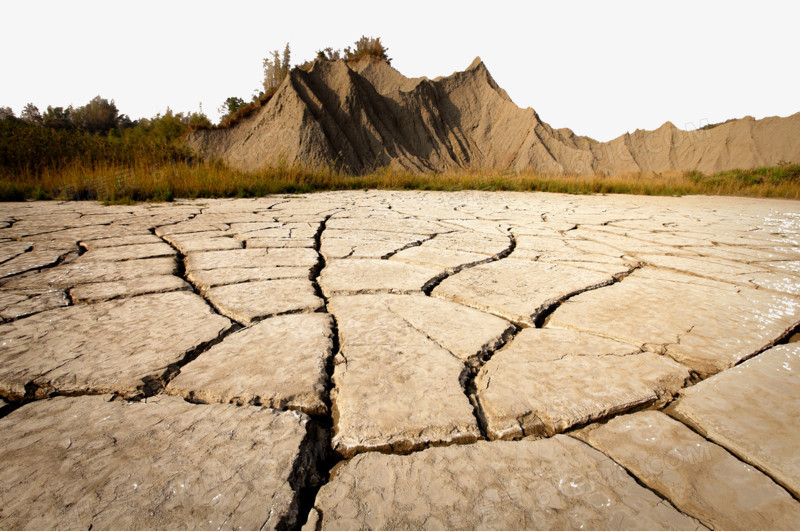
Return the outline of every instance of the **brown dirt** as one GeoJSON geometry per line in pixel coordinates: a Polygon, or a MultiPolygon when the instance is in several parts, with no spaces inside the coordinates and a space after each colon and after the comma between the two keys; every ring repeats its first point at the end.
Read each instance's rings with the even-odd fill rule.
{"type": "Polygon", "coordinates": [[[565,128],[555,130],[541,120],[533,108],[520,109],[496,83],[479,57],[465,71],[434,79],[407,78],[384,62],[367,60],[355,63],[317,61],[309,72],[293,69],[270,101],[257,112],[228,129],[194,131],[187,142],[206,155],[218,157],[237,170],[252,171],[283,164],[308,167],[334,165],[358,174],[389,165],[411,171],[440,171],[464,168],[528,170],[549,174],[619,174],[625,172],[652,172],[697,170],[709,173],[735,168],[748,168],[800,162],[800,112],[786,118],[774,117],[756,120],[751,117],[731,121],[708,130],[682,131],[669,122],[654,131],[637,130],[605,143],[593,142],[565,128]]]}

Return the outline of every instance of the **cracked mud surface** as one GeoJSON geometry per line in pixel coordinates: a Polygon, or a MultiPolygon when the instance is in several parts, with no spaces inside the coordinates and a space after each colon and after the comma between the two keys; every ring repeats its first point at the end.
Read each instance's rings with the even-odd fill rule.
{"type": "Polygon", "coordinates": [[[346,192],[240,200],[203,200],[132,206],[45,202],[1,205],[0,230],[0,529],[442,529],[663,529],[800,528],[800,334],[800,202],[726,198],[581,197],[540,194],[386,192],[346,192]]]}

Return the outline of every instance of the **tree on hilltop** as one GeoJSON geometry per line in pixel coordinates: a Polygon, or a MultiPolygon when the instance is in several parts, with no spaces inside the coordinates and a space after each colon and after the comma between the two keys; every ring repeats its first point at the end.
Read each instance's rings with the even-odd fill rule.
{"type": "Polygon", "coordinates": [[[288,74],[290,69],[290,61],[291,55],[289,43],[286,43],[282,56],[277,49],[272,52],[272,59],[268,58],[263,59],[264,76],[264,80],[263,84],[265,93],[276,90],[280,85],[288,74]]]}
{"type": "Polygon", "coordinates": [[[328,47],[323,50],[317,50],[317,59],[328,61],[334,61],[342,59],[342,54],[341,50],[335,50],[330,47],[328,47]]]}

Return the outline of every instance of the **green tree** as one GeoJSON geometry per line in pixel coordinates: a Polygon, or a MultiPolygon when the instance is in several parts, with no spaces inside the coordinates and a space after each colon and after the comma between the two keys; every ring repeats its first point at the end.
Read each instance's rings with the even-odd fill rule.
{"type": "Polygon", "coordinates": [[[282,55],[276,50],[272,52],[272,59],[268,58],[263,59],[264,77],[263,83],[265,92],[273,91],[278,88],[288,74],[290,69],[290,63],[291,55],[289,43],[287,43],[282,55]]]}
{"type": "Polygon", "coordinates": [[[138,124],[138,120],[131,120],[127,114],[121,114],[118,118],[118,123],[117,127],[121,130],[132,128],[138,124]]]}
{"type": "Polygon", "coordinates": [[[171,142],[179,138],[186,132],[187,124],[182,113],[175,114],[170,108],[168,108],[163,116],[159,114],[149,121],[149,136],[163,142],[171,142]]]}
{"type": "Polygon", "coordinates": [[[87,105],[75,109],[72,115],[73,122],[78,128],[91,133],[107,134],[112,129],[118,127],[119,121],[119,115],[118,110],[113,100],[109,101],[99,96],[95,96],[87,105]]]}
{"type": "Polygon", "coordinates": [[[228,97],[218,109],[218,112],[222,115],[221,120],[233,115],[247,104],[243,99],[235,96],[230,96],[232,97],[228,97]]]}
{"type": "Polygon", "coordinates": [[[43,124],[47,127],[58,130],[68,130],[73,129],[72,114],[73,110],[71,106],[65,110],[63,107],[55,107],[49,106],[43,116],[43,124]]]}
{"type": "Polygon", "coordinates": [[[38,108],[32,103],[28,103],[24,108],[20,116],[21,119],[29,123],[36,125],[40,125],[44,122],[41,114],[38,108]]]}
{"type": "Polygon", "coordinates": [[[190,128],[211,128],[213,124],[207,116],[201,110],[198,112],[192,112],[187,115],[183,118],[185,124],[190,128]]]}

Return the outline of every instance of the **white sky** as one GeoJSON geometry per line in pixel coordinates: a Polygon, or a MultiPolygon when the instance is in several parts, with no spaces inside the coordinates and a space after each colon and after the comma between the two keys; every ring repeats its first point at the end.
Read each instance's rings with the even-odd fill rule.
{"type": "Polygon", "coordinates": [[[98,94],[115,101],[120,111],[134,118],[151,117],[169,107],[178,112],[202,109],[215,121],[218,107],[228,95],[249,98],[262,82],[262,60],[272,50],[291,44],[293,64],[313,57],[318,48],[349,46],[362,35],[379,36],[388,48],[393,66],[408,77],[445,75],[466,68],[479,54],[496,80],[520,107],[533,107],[545,122],[605,141],[635,129],[655,129],[668,119],[682,129],[742,116],[787,116],[800,111],[800,42],[797,37],[800,2],[642,2],[416,1],[229,1],[223,2],[148,0],[134,2],[13,0],[2,3],[3,28],[0,32],[0,106],[11,106],[18,115],[28,101],[40,107],[82,105],[98,94]]]}

